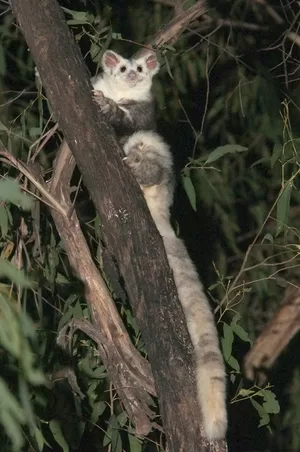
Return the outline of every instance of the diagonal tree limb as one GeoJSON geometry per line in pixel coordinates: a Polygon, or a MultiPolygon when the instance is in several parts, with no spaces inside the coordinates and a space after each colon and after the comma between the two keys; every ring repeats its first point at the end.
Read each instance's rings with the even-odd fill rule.
{"type": "Polygon", "coordinates": [[[174,18],[157,33],[153,41],[153,45],[157,48],[159,48],[166,44],[171,44],[175,43],[178,39],[180,35],[192,22],[196,20],[207,11],[206,6],[204,0],[199,0],[191,7],[185,10],[178,9],[176,13],[174,18]]]}
{"type": "MultiPolygon", "coordinates": [[[[86,186],[100,215],[103,232],[103,241],[116,261],[147,349],[152,368],[165,431],[170,452],[187,451],[204,451],[209,447],[211,451],[223,451],[227,449],[224,442],[211,444],[202,437],[201,413],[197,400],[194,379],[194,368],[189,337],[184,317],[161,238],[153,222],[137,183],[120,158],[120,150],[112,129],[99,114],[91,96],[91,86],[78,49],[65,22],[61,11],[55,0],[11,0],[12,6],[36,63],[54,113],[74,156],[86,186]]],[[[91,275],[85,275],[88,281],[91,275]]],[[[66,221],[58,214],[61,221],[66,221]]]]}
{"type": "MultiPolygon", "coordinates": [[[[56,211],[52,209],[52,215],[59,233],[64,243],[71,266],[84,284],[86,298],[91,310],[94,325],[100,328],[101,335],[105,337],[106,341],[102,343],[97,335],[93,337],[96,341],[102,358],[112,381],[129,415],[136,427],[136,433],[142,436],[148,434],[152,427],[148,417],[152,417],[153,413],[149,410],[148,405],[151,401],[146,391],[155,395],[154,383],[149,363],[142,358],[131,342],[127,332],[120,318],[110,294],[91,257],[90,252],[80,226],[76,211],[72,211],[71,217],[63,217],[56,211]]],[[[50,187],[50,193],[54,198],[59,199],[60,203],[66,212],[71,212],[72,206],[70,198],[70,180],[75,167],[75,160],[68,146],[63,144],[55,161],[53,175],[50,187]]],[[[90,335],[94,328],[90,327],[90,335]]]]}
{"type": "Polygon", "coordinates": [[[275,361],[290,341],[300,329],[300,288],[296,286],[289,286],[286,291],[282,305],[271,321],[267,325],[264,330],[256,340],[252,348],[246,355],[244,359],[244,369],[246,377],[250,380],[254,380],[256,376],[261,384],[265,383],[267,375],[266,375],[273,365],[275,361]]]}
{"type": "Polygon", "coordinates": [[[191,7],[185,10],[183,10],[181,2],[175,0],[173,4],[167,6],[174,6],[175,13],[174,17],[170,22],[165,25],[158,31],[153,39],[140,50],[136,54],[141,54],[148,48],[155,48],[159,49],[167,44],[174,44],[178,40],[180,36],[184,31],[187,28],[194,22],[202,15],[204,15],[207,10],[205,0],[199,0],[191,7]]]}
{"type": "MultiPolygon", "coordinates": [[[[41,193],[43,198],[49,206],[59,234],[64,243],[66,252],[70,263],[75,273],[84,284],[86,299],[91,311],[93,319],[93,324],[83,319],[73,321],[73,326],[89,335],[96,342],[101,357],[105,366],[131,421],[135,424],[137,435],[142,436],[147,435],[153,427],[151,420],[155,414],[148,407],[153,403],[148,394],[156,395],[150,364],[144,359],[133,345],[115,306],[113,299],[91,257],[90,252],[80,226],[76,213],[72,211],[71,217],[67,214],[71,212],[72,204],[70,198],[70,180],[75,167],[75,161],[68,146],[64,143],[61,147],[55,162],[50,188],[46,186],[37,165],[24,165],[6,151],[0,153],[12,164],[24,174],[41,193]]],[[[75,392],[82,398],[82,394],[78,386],[74,372],[69,367],[63,370],[75,392]]],[[[66,342],[66,331],[70,324],[59,333],[58,342],[61,346],[66,342]]]]}

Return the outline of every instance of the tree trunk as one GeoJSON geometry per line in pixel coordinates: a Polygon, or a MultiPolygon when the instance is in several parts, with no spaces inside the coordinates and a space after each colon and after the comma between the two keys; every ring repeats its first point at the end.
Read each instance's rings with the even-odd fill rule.
{"type": "Polygon", "coordinates": [[[12,6],[33,56],[58,123],[68,143],[101,219],[105,245],[117,263],[146,346],[153,372],[165,431],[170,452],[188,452],[208,450],[225,451],[227,446],[222,442],[211,446],[201,435],[201,414],[197,401],[190,341],[183,312],[178,297],[161,238],[151,218],[140,190],[133,176],[120,158],[120,150],[112,130],[101,117],[91,96],[91,87],[82,58],[64,19],[60,8],[55,0],[11,0],[12,6]]]}

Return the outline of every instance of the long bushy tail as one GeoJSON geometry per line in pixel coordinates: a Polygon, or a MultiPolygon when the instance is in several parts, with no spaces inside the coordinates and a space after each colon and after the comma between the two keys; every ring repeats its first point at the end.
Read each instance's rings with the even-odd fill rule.
{"type": "Polygon", "coordinates": [[[169,210],[172,200],[174,186],[173,182],[172,157],[169,147],[157,133],[144,131],[133,134],[123,148],[129,165],[133,171],[144,193],[145,199],[154,221],[163,239],[169,263],[172,270],[180,301],[182,305],[186,319],[188,329],[194,349],[196,365],[196,373],[197,391],[203,417],[204,433],[209,440],[221,439],[225,437],[227,426],[226,397],[226,383],[224,363],[220,349],[214,317],[204,292],[194,264],[190,258],[183,242],[177,238],[170,223],[169,210]]]}
{"type": "Polygon", "coordinates": [[[220,351],[218,338],[213,315],[207,299],[205,295],[195,267],[188,254],[183,242],[175,236],[174,238],[164,237],[164,243],[169,263],[173,273],[178,293],[179,298],[183,307],[188,329],[194,349],[194,353],[196,362],[196,378],[198,397],[202,411],[205,436],[210,440],[225,438],[227,427],[226,396],[226,381],[224,364],[222,355],[220,351]]]}
{"type": "Polygon", "coordinates": [[[161,209],[153,201],[150,194],[144,189],[144,195],[151,214],[163,239],[169,264],[172,270],[180,301],[182,305],[186,320],[188,329],[194,349],[194,353],[196,365],[196,380],[198,397],[202,412],[205,436],[210,440],[215,440],[225,438],[227,427],[226,394],[226,376],[224,363],[220,348],[214,317],[197,272],[184,244],[176,235],[169,221],[161,213],[161,209]]]}

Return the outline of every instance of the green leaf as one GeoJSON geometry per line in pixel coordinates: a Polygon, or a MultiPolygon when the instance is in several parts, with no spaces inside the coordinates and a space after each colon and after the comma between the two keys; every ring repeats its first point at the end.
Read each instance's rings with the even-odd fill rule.
{"type": "MultiPolygon", "coordinates": [[[[91,12],[87,12],[87,19],[89,23],[93,23],[95,21],[95,17],[94,14],[90,13],[91,12]]],[[[101,33],[103,34],[105,30],[109,27],[101,27],[101,33]]]]}
{"type": "Polygon", "coordinates": [[[225,336],[221,339],[222,345],[223,353],[225,361],[228,362],[229,358],[231,357],[232,351],[232,346],[234,338],[233,331],[231,327],[231,326],[226,323],[223,323],[223,336],[225,336]]]}
{"type": "Polygon", "coordinates": [[[33,198],[26,194],[22,192],[18,183],[14,180],[10,178],[5,178],[0,180],[0,200],[12,203],[19,206],[25,210],[30,210],[33,205],[33,198]]]}
{"type": "Polygon", "coordinates": [[[65,440],[65,439],[62,432],[60,424],[57,420],[54,419],[49,422],[49,427],[54,439],[55,439],[56,443],[63,449],[63,452],[69,452],[69,447],[65,440]]]}
{"type": "Polygon", "coordinates": [[[29,135],[31,138],[35,138],[40,136],[42,133],[42,129],[39,127],[32,127],[28,129],[29,135]]]}
{"type": "MultiPolygon", "coordinates": [[[[239,321],[242,317],[240,313],[238,312],[237,311],[231,321],[231,326],[238,323],[239,321]]],[[[232,279],[231,276],[230,279],[232,279]]]]}
{"type": "Polygon", "coordinates": [[[274,239],[272,235],[269,233],[267,233],[263,238],[261,243],[265,242],[263,241],[268,241],[273,244],[274,243],[274,239]]]}
{"type": "Polygon", "coordinates": [[[94,378],[98,379],[102,379],[107,377],[107,372],[105,366],[99,366],[92,372],[91,376],[94,378]]]}
{"type": "Polygon", "coordinates": [[[196,204],[196,194],[194,186],[191,179],[189,175],[185,174],[183,174],[182,177],[182,183],[186,193],[189,199],[191,205],[194,211],[197,211],[196,204]]]}
{"type": "Polygon", "coordinates": [[[259,427],[261,427],[270,423],[270,417],[263,407],[257,401],[252,398],[250,400],[252,404],[257,411],[260,417],[260,420],[259,427]]]}
{"type": "Polygon", "coordinates": [[[168,59],[165,53],[164,58],[164,59],[166,66],[166,67],[168,74],[173,81],[174,79],[171,68],[170,69],[170,64],[168,59]]]}
{"type": "Polygon", "coordinates": [[[19,391],[20,401],[26,415],[26,421],[27,425],[34,430],[36,429],[36,425],[35,420],[33,409],[31,402],[32,393],[30,392],[29,392],[27,383],[24,378],[21,376],[19,378],[19,391]]]}
{"type": "Polygon", "coordinates": [[[65,7],[62,7],[62,10],[66,13],[72,15],[74,18],[74,16],[77,12],[76,10],[72,10],[65,7]]]}
{"type": "Polygon", "coordinates": [[[23,344],[22,354],[21,354],[20,358],[25,376],[31,385],[38,386],[42,385],[46,383],[46,379],[41,369],[36,366],[36,358],[32,351],[29,347],[28,342],[26,342],[26,346],[23,344]]]}
{"type": "MultiPolygon", "coordinates": [[[[219,97],[214,103],[209,110],[206,117],[207,121],[212,119],[219,114],[224,111],[224,102],[223,98],[219,97]]],[[[198,67],[199,69],[199,64],[198,67]]]]}
{"type": "Polygon", "coordinates": [[[231,325],[232,329],[237,336],[243,341],[245,342],[249,342],[252,346],[252,341],[249,336],[247,332],[242,328],[242,326],[235,323],[232,323],[231,325]]]}
{"type": "Polygon", "coordinates": [[[78,299],[73,308],[73,316],[76,318],[83,318],[83,313],[81,305],[79,300],[78,299]]]}
{"type": "MultiPolygon", "coordinates": [[[[45,377],[41,370],[36,365],[36,358],[26,338],[30,339],[36,343],[36,339],[32,323],[28,318],[25,312],[16,313],[13,309],[9,301],[0,293],[0,344],[12,355],[19,360],[19,366],[22,370],[22,375],[33,385],[39,385],[47,383],[45,377]]],[[[22,382],[20,382],[19,389],[23,391],[20,395],[25,397],[26,388],[22,387],[22,382]]],[[[25,398],[23,401],[23,405],[25,408],[25,398]]]]}
{"type": "Polygon", "coordinates": [[[109,425],[105,433],[105,435],[103,439],[103,446],[105,447],[109,445],[110,444],[111,444],[112,427],[109,425]]]}
{"type": "Polygon", "coordinates": [[[95,363],[91,360],[90,356],[86,355],[83,359],[79,361],[79,365],[78,366],[81,372],[90,377],[90,378],[97,379],[97,380],[105,378],[107,375],[105,366],[97,366],[95,369],[91,367],[91,364],[94,368],[95,363]]]}
{"type": "Polygon", "coordinates": [[[274,146],[273,151],[271,158],[271,168],[273,168],[277,160],[278,160],[282,153],[282,148],[283,150],[282,144],[278,143],[277,142],[274,146]]]}
{"type": "Polygon", "coordinates": [[[37,339],[35,329],[32,321],[25,311],[20,311],[18,314],[21,329],[23,334],[31,340],[37,344],[37,339]]]}
{"type": "Polygon", "coordinates": [[[123,427],[126,423],[128,419],[127,413],[124,411],[118,415],[117,418],[118,422],[120,427],[123,427]]]}
{"type": "Polygon", "coordinates": [[[141,452],[142,450],[142,442],[140,439],[133,435],[129,433],[128,435],[130,450],[130,452],[141,452]]]}
{"type": "Polygon", "coordinates": [[[34,431],[34,437],[38,446],[39,450],[39,452],[42,452],[44,448],[45,442],[46,444],[45,439],[42,432],[39,428],[36,428],[34,431]]]}
{"type": "Polygon", "coordinates": [[[5,205],[0,205],[0,223],[1,237],[5,237],[7,236],[9,223],[8,218],[6,207],[5,205]]]}
{"type": "Polygon", "coordinates": [[[250,400],[252,404],[258,413],[260,418],[263,419],[267,416],[267,414],[265,410],[260,403],[256,402],[257,401],[252,398],[250,400]]]}
{"type": "Polygon", "coordinates": [[[8,352],[16,358],[20,358],[21,348],[21,342],[19,326],[17,321],[16,316],[11,307],[9,303],[0,292],[0,342],[1,346],[5,348],[8,352]]]}
{"type": "Polygon", "coordinates": [[[278,236],[281,231],[286,223],[287,221],[290,206],[290,202],[291,194],[293,186],[292,183],[288,182],[284,187],[281,193],[277,203],[277,217],[276,236],[278,236]]]}
{"type": "Polygon", "coordinates": [[[240,366],[237,360],[231,355],[228,361],[227,362],[232,368],[233,369],[238,372],[240,372],[240,366]]]}
{"type": "Polygon", "coordinates": [[[112,452],[122,452],[122,440],[118,430],[114,429],[113,428],[112,433],[111,440],[112,452]]]}
{"type": "Polygon", "coordinates": [[[109,425],[105,434],[103,441],[103,445],[104,447],[110,444],[112,445],[112,449],[114,452],[118,452],[122,450],[122,446],[121,439],[118,432],[119,426],[118,421],[115,415],[114,414],[110,417],[109,421],[109,425]],[[121,449],[118,448],[121,447],[121,449]]]}
{"type": "Polygon", "coordinates": [[[59,331],[70,321],[73,316],[73,309],[71,306],[66,313],[62,316],[59,322],[57,329],[57,331],[59,331]]]}
{"type": "Polygon", "coordinates": [[[91,404],[92,407],[92,411],[90,420],[92,423],[96,423],[101,415],[102,415],[106,408],[106,403],[102,401],[91,404]]]}
{"type": "Polygon", "coordinates": [[[19,286],[24,288],[26,287],[30,287],[32,286],[32,282],[26,277],[24,272],[23,270],[19,270],[15,267],[9,262],[0,257],[0,277],[5,277],[7,278],[19,286]]]}
{"type": "Polygon", "coordinates": [[[243,388],[239,390],[238,395],[239,396],[244,398],[254,394],[255,392],[254,390],[250,389],[243,388]]]}
{"type": "Polygon", "coordinates": [[[263,157],[258,160],[251,165],[251,168],[253,168],[258,165],[262,163],[268,162],[270,159],[268,155],[267,157],[263,157]]]}
{"type": "Polygon", "coordinates": [[[59,273],[56,273],[55,283],[56,282],[58,284],[70,284],[69,278],[68,280],[63,274],[62,274],[58,272],[59,273]]]}
{"type": "Polygon", "coordinates": [[[120,33],[112,33],[112,39],[118,40],[122,40],[123,38],[122,39],[122,34],[120,33]]]}
{"type": "Polygon", "coordinates": [[[88,23],[86,19],[69,19],[71,20],[67,20],[67,24],[70,25],[83,25],[88,23]]]}
{"type": "Polygon", "coordinates": [[[4,381],[0,377],[0,398],[1,402],[0,407],[0,424],[2,424],[4,430],[12,443],[13,450],[18,451],[20,450],[24,442],[22,432],[21,425],[25,424],[26,420],[26,417],[24,412],[18,401],[11,392],[9,388],[4,381]]]}
{"type": "Polygon", "coordinates": [[[79,20],[83,21],[84,19],[86,22],[87,18],[87,12],[83,11],[73,11],[72,15],[75,20],[79,20]]]}
{"type": "Polygon", "coordinates": [[[94,42],[92,42],[91,45],[90,50],[90,54],[93,61],[94,61],[96,57],[100,54],[101,50],[100,46],[94,42]]]}
{"type": "Polygon", "coordinates": [[[248,148],[235,144],[231,144],[233,145],[227,145],[219,147],[218,147],[213,151],[211,152],[209,156],[205,162],[205,164],[209,164],[217,160],[223,156],[227,154],[239,152],[244,152],[248,150],[248,148]]]}
{"type": "Polygon", "coordinates": [[[280,411],[280,407],[279,403],[276,398],[276,396],[272,391],[265,389],[264,391],[263,389],[263,394],[264,400],[263,407],[267,413],[272,414],[278,414],[280,411]]]}

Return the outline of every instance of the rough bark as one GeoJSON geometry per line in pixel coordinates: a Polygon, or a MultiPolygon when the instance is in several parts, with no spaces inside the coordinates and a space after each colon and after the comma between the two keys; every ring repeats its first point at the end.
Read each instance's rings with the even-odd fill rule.
{"type": "Polygon", "coordinates": [[[149,214],[141,192],[133,176],[120,159],[120,151],[112,130],[99,115],[90,93],[91,87],[78,49],[71,36],[60,9],[55,0],[12,0],[12,6],[32,53],[60,128],[70,147],[102,221],[104,242],[117,263],[148,351],[156,386],[169,452],[188,451],[204,451],[208,445],[211,450],[223,450],[227,447],[223,443],[211,445],[201,436],[200,412],[196,397],[190,342],[181,306],[178,299],[172,274],[169,268],[162,240],[149,214]]]}
{"type": "MultiPolygon", "coordinates": [[[[55,162],[51,182],[47,185],[44,181],[39,166],[31,163],[27,165],[19,161],[8,152],[0,151],[0,160],[10,164],[19,170],[32,184],[39,192],[40,197],[50,208],[58,232],[64,244],[65,250],[75,273],[84,284],[86,301],[90,307],[93,320],[93,325],[87,319],[74,319],[60,330],[57,341],[60,346],[68,353],[70,341],[72,340],[72,334],[76,329],[80,329],[96,342],[100,355],[109,375],[110,380],[118,392],[119,397],[125,408],[130,420],[135,426],[135,431],[138,436],[148,435],[151,430],[158,425],[152,420],[155,415],[150,406],[154,403],[148,394],[156,395],[153,378],[149,362],[144,359],[132,343],[105,283],[92,258],[78,219],[76,213],[72,208],[70,197],[70,181],[75,165],[75,160],[66,142],[59,149],[55,162]]],[[[73,368],[65,366],[51,376],[52,380],[66,378],[73,390],[80,398],[84,397],[77,382],[75,372],[73,368]]]]}
{"type": "Polygon", "coordinates": [[[74,322],[73,328],[79,328],[84,331],[95,340],[104,364],[124,406],[130,418],[135,425],[136,433],[141,436],[149,434],[152,428],[151,420],[155,414],[148,408],[151,403],[147,391],[155,396],[154,382],[152,378],[150,367],[134,347],[122,322],[108,290],[91,256],[75,210],[72,210],[72,204],[70,198],[70,182],[75,166],[75,160],[69,148],[65,143],[61,148],[55,162],[50,188],[50,194],[58,200],[65,211],[66,215],[62,215],[54,209],[51,210],[58,232],[65,245],[70,263],[84,284],[86,299],[91,309],[93,317],[94,328],[85,322],[74,322]]]}

